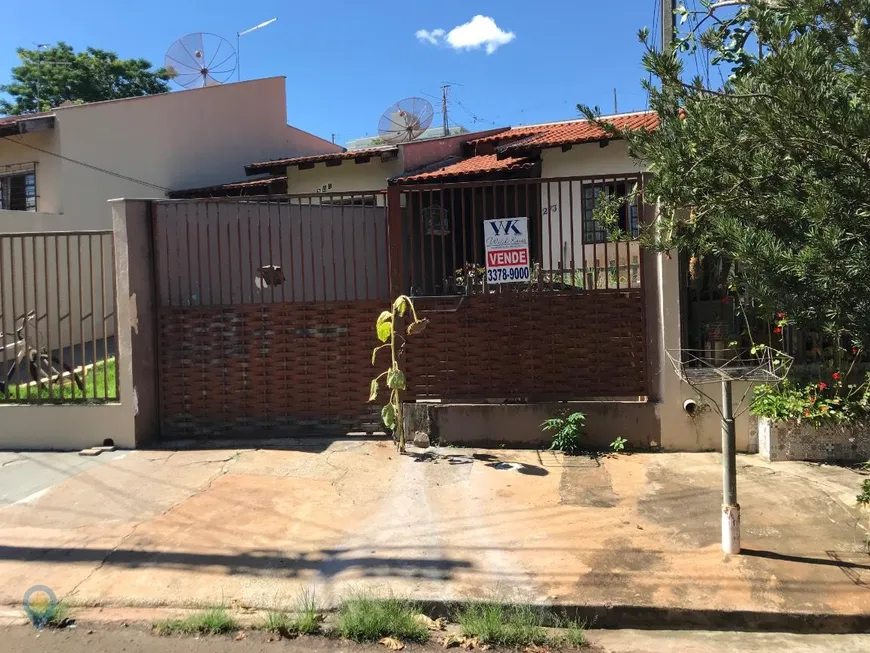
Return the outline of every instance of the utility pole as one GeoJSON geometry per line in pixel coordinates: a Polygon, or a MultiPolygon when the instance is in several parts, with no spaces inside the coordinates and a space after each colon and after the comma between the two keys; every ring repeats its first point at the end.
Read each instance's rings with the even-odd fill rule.
{"type": "Polygon", "coordinates": [[[614,114],[618,114],[618,105],[617,94],[617,90],[615,87],[613,90],[613,106],[614,114]]]}
{"type": "Polygon", "coordinates": [[[661,8],[662,50],[673,44],[676,27],[676,18],[677,0],[660,0],[661,8]]]}
{"type": "Polygon", "coordinates": [[[448,113],[448,106],[447,101],[448,91],[450,88],[450,84],[444,84],[441,86],[442,90],[442,114],[443,136],[449,136],[448,113]]]}
{"type": "MultiPolygon", "coordinates": [[[[722,398],[721,410],[722,466],[722,487],[723,493],[721,513],[721,544],[723,552],[730,554],[740,554],[740,507],[737,501],[736,455],[736,442],[733,412],[731,379],[724,375],[721,382],[722,398]]],[[[677,0],[661,0],[662,51],[673,45],[675,38],[677,0]]]]}

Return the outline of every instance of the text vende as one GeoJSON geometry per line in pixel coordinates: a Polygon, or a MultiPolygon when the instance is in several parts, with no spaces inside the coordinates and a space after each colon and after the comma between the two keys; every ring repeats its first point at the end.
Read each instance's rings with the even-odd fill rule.
{"type": "Polygon", "coordinates": [[[528,249],[514,249],[512,250],[503,250],[487,252],[487,268],[520,265],[528,265],[528,249]]]}

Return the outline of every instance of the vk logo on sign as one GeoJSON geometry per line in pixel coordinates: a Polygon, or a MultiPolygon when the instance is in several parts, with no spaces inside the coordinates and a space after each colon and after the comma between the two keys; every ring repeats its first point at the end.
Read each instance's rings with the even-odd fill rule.
{"type": "Polygon", "coordinates": [[[494,236],[506,235],[521,235],[520,231],[517,227],[518,220],[504,220],[500,221],[490,221],[489,223],[494,232],[494,236]]]}

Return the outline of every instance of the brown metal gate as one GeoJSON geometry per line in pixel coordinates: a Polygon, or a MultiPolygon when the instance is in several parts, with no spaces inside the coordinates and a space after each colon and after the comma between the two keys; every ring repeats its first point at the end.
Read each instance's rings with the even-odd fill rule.
{"type": "Polygon", "coordinates": [[[378,430],[376,412],[367,404],[374,319],[388,303],[387,240],[385,197],[380,192],[285,197],[280,199],[159,201],[153,207],[158,298],[160,406],[163,437],[214,437],[222,435],[298,435],[378,430]]]}
{"type": "Polygon", "coordinates": [[[539,401],[643,396],[647,394],[642,253],[635,238],[644,210],[639,194],[620,208],[618,220],[628,239],[617,239],[593,219],[594,206],[604,197],[629,194],[641,184],[638,176],[608,176],[464,183],[391,188],[389,193],[326,194],[244,199],[206,199],[154,202],[155,280],[158,292],[160,408],[163,437],[213,437],[222,435],[317,434],[380,430],[376,409],[367,403],[376,316],[398,292],[411,295],[431,326],[403,349],[409,400],[473,401],[484,400],[539,401]],[[485,270],[483,220],[529,217],[531,266],[528,281],[497,285],[489,282],[485,270]]]}
{"type": "Polygon", "coordinates": [[[408,343],[405,365],[412,398],[448,401],[545,401],[602,398],[635,398],[647,395],[644,300],[643,295],[643,254],[636,237],[643,221],[642,180],[637,174],[418,185],[402,188],[404,256],[396,256],[401,288],[416,298],[416,305],[431,322],[423,337],[408,343]],[[528,217],[530,237],[530,279],[521,283],[490,284],[485,265],[484,220],[528,217]],[[595,208],[604,198],[629,197],[617,207],[617,225],[603,225],[595,220],[595,208]]]}

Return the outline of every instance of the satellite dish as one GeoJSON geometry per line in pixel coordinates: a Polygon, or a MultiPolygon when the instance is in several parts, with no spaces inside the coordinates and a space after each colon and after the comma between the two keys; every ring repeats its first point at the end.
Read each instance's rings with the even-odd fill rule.
{"type": "Polygon", "coordinates": [[[229,41],[215,34],[207,33],[192,33],[182,37],[173,43],[166,52],[164,65],[176,85],[186,89],[217,85],[224,83],[232,78],[237,66],[237,53],[229,41]]]}
{"type": "Polygon", "coordinates": [[[383,114],[378,125],[379,136],[386,143],[399,143],[412,141],[421,135],[431,124],[433,117],[433,108],[430,102],[424,99],[416,97],[411,97],[402,100],[389,107],[383,114]]]}

